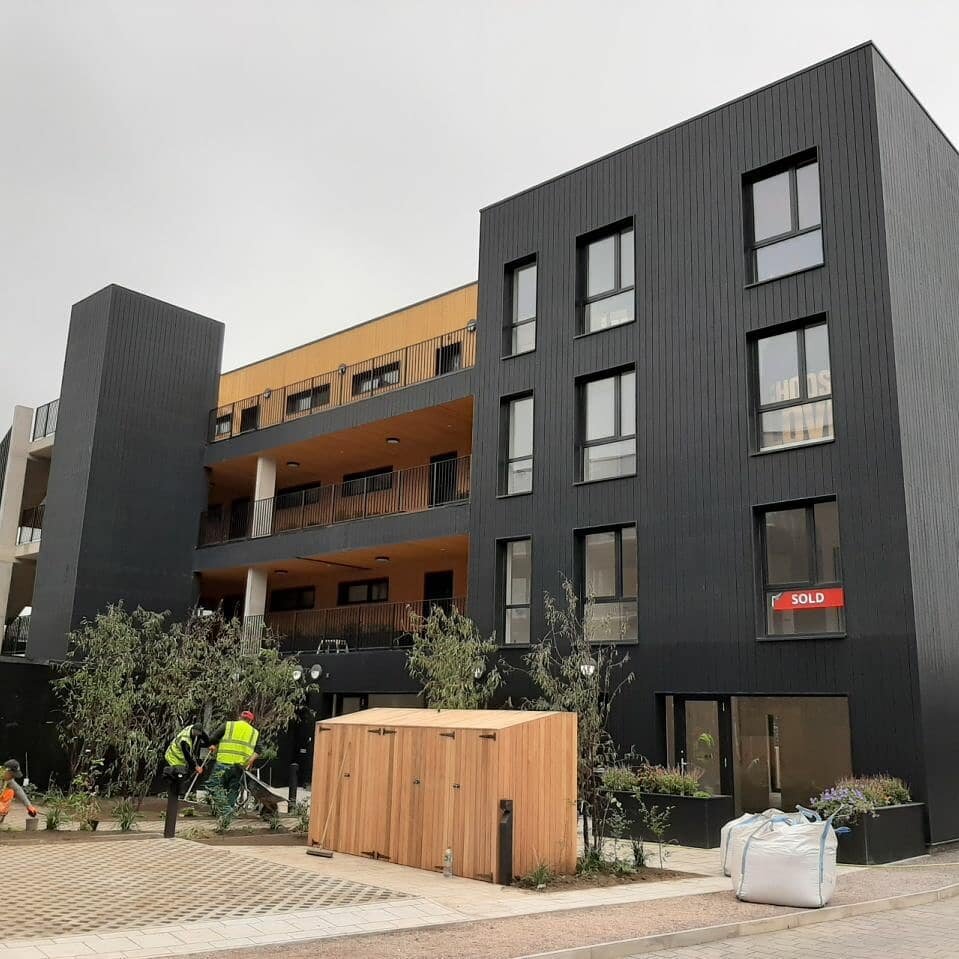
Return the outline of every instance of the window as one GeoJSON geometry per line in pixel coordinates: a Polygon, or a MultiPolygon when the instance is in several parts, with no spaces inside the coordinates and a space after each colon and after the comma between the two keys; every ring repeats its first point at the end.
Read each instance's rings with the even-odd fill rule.
{"type": "Polygon", "coordinates": [[[373,369],[354,374],[352,382],[352,395],[356,396],[397,385],[399,381],[399,373],[400,367],[399,360],[373,369]]]}
{"type": "Polygon", "coordinates": [[[757,401],[757,433],[759,450],[767,450],[832,439],[834,435],[828,331],[824,321],[798,329],[759,338],[755,345],[755,358],[757,401]]]}
{"type": "Polygon", "coordinates": [[[765,511],[762,515],[762,535],[764,558],[764,601],[766,612],[766,631],[768,635],[813,634],[837,634],[844,630],[844,606],[837,502],[831,499],[806,506],[765,511]]]}
{"type": "Polygon", "coordinates": [[[534,403],[532,394],[505,401],[503,405],[504,413],[502,421],[505,432],[504,455],[502,461],[503,466],[500,485],[501,493],[508,495],[531,492],[532,488],[533,470],[533,443],[534,403]]]}
{"type": "Polygon", "coordinates": [[[579,394],[580,480],[595,481],[636,474],[636,382],[634,370],[610,376],[580,383],[579,394]]]}
{"type": "Polygon", "coordinates": [[[438,376],[457,371],[461,368],[462,343],[458,342],[454,342],[437,348],[435,352],[435,375],[438,376]]]}
{"type": "Polygon", "coordinates": [[[348,497],[389,490],[393,487],[393,466],[387,466],[380,468],[354,473],[344,474],[342,485],[342,496],[348,497]]]}
{"type": "Polygon", "coordinates": [[[315,588],[311,586],[281,589],[272,591],[270,598],[270,612],[283,612],[309,610],[314,609],[315,599],[315,588]]]}
{"type": "Polygon", "coordinates": [[[239,432],[244,433],[248,431],[256,430],[258,427],[259,409],[259,405],[253,405],[242,410],[240,416],[240,425],[239,432]]]}
{"type": "Polygon", "coordinates": [[[505,349],[507,355],[516,355],[535,350],[536,340],[537,285],[537,264],[533,262],[510,269],[508,281],[509,298],[507,335],[505,349]]]}
{"type": "Polygon", "coordinates": [[[583,576],[583,595],[591,597],[593,601],[585,624],[590,640],[598,642],[636,641],[638,637],[638,615],[637,611],[638,575],[637,535],[635,525],[587,533],[581,536],[581,549],[583,576]]]}
{"type": "Polygon", "coordinates": [[[792,165],[747,183],[747,219],[750,223],[751,274],[753,281],[758,282],[800,271],[824,263],[818,162],[814,159],[792,165]]]}
{"type": "Polygon", "coordinates": [[[531,564],[531,539],[508,541],[504,544],[505,612],[504,640],[506,644],[530,644],[531,564]]]}
{"type": "Polygon", "coordinates": [[[214,433],[215,437],[220,437],[229,435],[232,430],[232,412],[226,414],[217,416],[215,420],[215,426],[214,433]]]}
{"type": "Polygon", "coordinates": [[[354,605],[384,602],[388,601],[389,580],[384,578],[372,580],[353,582],[343,582],[338,585],[338,606],[354,605]]]}
{"type": "Polygon", "coordinates": [[[308,389],[303,390],[287,395],[286,402],[286,413],[288,417],[307,413],[316,408],[329,404],[330,387],[328,383],[308,389]]]}
{"type": "Polygon", "coordinates": [[[580,333],[590,333],[631,322],[634,318],[634,284],[635,260],[633,227],[628,227],[584,244],[581,250],[581,273],[582,279],[580,333]]]}

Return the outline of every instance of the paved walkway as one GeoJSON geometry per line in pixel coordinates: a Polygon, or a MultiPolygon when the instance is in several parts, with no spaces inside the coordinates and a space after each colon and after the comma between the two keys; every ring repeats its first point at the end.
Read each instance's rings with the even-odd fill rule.
{"type": "Polygon", "coordinates": [[[803,928],[654,953],[655,959],[808,959],[812,957],[825,959],[954,959],[959,955],[959,897],[924,906],[810,926],[803,928]]]}

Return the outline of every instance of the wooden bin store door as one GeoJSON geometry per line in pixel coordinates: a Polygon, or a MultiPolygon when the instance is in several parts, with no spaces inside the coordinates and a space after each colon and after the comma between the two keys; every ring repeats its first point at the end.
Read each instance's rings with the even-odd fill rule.
{"type": "Polygon", "coordinates": [[[354,765],[357,792],[355,846],[359,855],[371,858],[390,859],[390,816],[387,804],[390,800],[392,784],[396,730],[392,728],[368,727],[357,734],[364,737],[357,754],[357,761],[354,765]]]}
{"type": "Polygon", "coordinates": [[[353,729],[343,725],[320,726],[317,730],[314,754],[314,769],[311,796],[311,820],[310,835],[311,843],[342,851],[344,838],[342,826],[342,818],[350,798],[347,794],[350,788],[353,729]]]}
{"type": "MultiPolygon", "coordinates": [[[[452,790],[456,751],[462,731],[425,728],[424,735],[422,768],[423,810],[420,859],[423,868],[442,871],[445,851],[453,846],[452,825],[452,790]]],[[[454,859],[454,873],[457,866],[454,859]]]]}
{"type": "Polygon", "coordinates": [[[457,732],[455,760],[451,785],[451,828],[447,831],[451,837],[454,860],[454,873],[467,878],[495,881],[498,807],[496,792],[496,732],[483,730],[466,730],[457,732]]]}
{"type": "Polygon", "coordinates": [[[393,758],[394,768],[391,786],[389,816],[390,821],[389,838],[389,854],[392,862],[418,868],[422,867],[422,842],[424,811],[424,746],[432,730],[399,727],[393,737],[393,758]]]}

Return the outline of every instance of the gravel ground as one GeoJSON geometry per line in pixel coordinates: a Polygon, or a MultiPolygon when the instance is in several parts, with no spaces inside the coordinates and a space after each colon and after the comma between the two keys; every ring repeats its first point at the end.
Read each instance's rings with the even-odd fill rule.
{"type": "MultiPolygon", "coordinates": [[[[524,917],[458,924],[434,929],[325,940],[213,953],[209,959],[250,959],[266,955],[283,959],[422,959],[506,959],[579,945],[606,942],[785,914],[793,909],[737,902],[731,892],[674,898],[626,905],[537,914],[524,917]]],[[[839,905],[933,889],[959,881],[959,867],[935,866],[871,868],[841,876],[839,890],[830,905],[839,905]]]]}

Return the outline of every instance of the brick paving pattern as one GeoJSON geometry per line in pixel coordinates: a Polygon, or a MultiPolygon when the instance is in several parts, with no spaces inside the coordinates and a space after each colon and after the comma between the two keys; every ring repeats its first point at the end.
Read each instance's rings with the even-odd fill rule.
{"type": "Polygon", "coordinates": [[[888,959],[956,959],[959,955],[959,897],[923,906],[825,923],[787,931],[750,936],[708,944],[655,952],[656,959],[810,959],[888,959]]]}
{"type": "Polygon", "coordinates": [[[18,843],[0,847],[0,876],[9,876],[26,895],[16,894],[16,908],[4,910],[3,935],[5,939],[58,936],[154,926],[158,924],[259,917],[308,910],[369,905],[407,899],[408,894],[240,855],[236,851],[198,845],[185,840],[151,839],[46,845],[18,843]]]}

